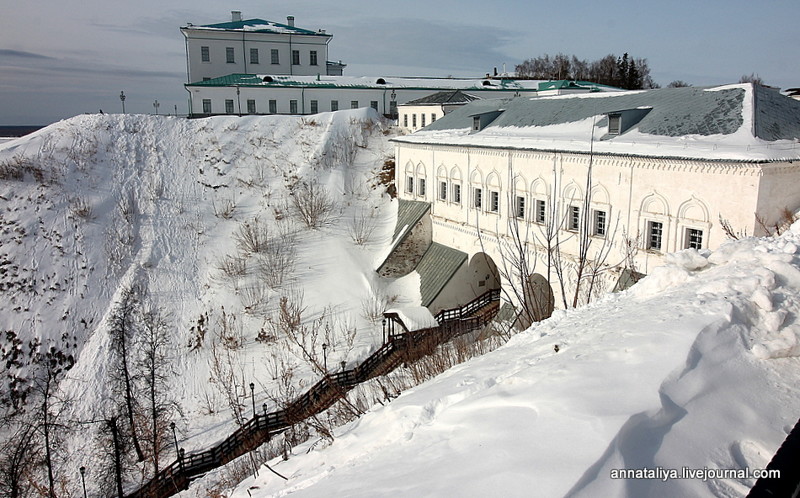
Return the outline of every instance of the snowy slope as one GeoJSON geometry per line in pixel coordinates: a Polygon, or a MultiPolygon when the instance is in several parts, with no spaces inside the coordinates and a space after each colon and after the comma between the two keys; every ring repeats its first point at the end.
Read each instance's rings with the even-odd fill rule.
{"type": "MultiPolygon", "coordinates": [[[[144,290],[142,299],[162,310],[169,328],[173,394],[182,412],[172,412],[181,446],[192,452],[230,433],[235,427],[230,406],[211,377],[212,345],[220,346],[226,325],[236,347],[225,349],[236,378],[238,404],[250,407],[249,382],[255,382],[257,406],[270,401],[275,382],[270,370],[279,360],[292,371],[298,389],[320,375],[279,337],[258,343],[257,334],[268,330],[281,296],[300,296],[306,323],[325,317],[330,328],[314,346],[313,355],[321,355],[320,343],[328,342],[327,363],[354,362],[370,353],[381,338],[380,330],[364,316],[361,303],[386,295],[399,295],[413,305],[420,303],[414,278],[386,283],[373,272],[389,244],[397,207],[374,178],[391,154],[388,131],[371,108],[312,116],[219,117],[196,120],[130,115],[86,115],[59,122],[26,137],[0,145],[0,330],[14,332],[0,336],[3,367],[0,397],[7,400],[30,387],[34,373],[29,361],[37,353],[53,347],[76,361],[62,384],[62,393],[73,400],[70,415],[74,420],[95,420],[108,415],[119,400],[112,397],[108,381],[110,356],[107,324],[124,291],[134,285],[144,290]],[[257,254],[245,254],[236,239],[244,225],[268,227],[272,234],[289,233],[295,255],[290,270],[281,284],[264,284],[257,254]],[[292,193],[313,182],[331,197],[330,220],[311,230],[295,216],[292,193]],[[243,274],[230,276],[221,269],[226,258],[238,258],[246,264],[243,274]],[[370,232],[358,245],[351,236],[354,220],[365,219],[370,232]]],[[[92,462],[95,426],[89,426],[70,436],[68,460],[77,454],[84,465],[92,462]]],[[[74,479],[74,460],[62,463],[67,479],[74,479]]],[[[171,445],[163,459],[175,459],[171,445]]]]}
{"type": "Polygon", "coordinates": [[[303,496],[594,496],[742,496],[753,483],[753,479],[668,480],[611,480],[610,470],[620,468],[764,468],[800,414],[800,323],[800,228],[799,224],[779,239],[750,239],[729,243],[710,255],[689,250],[671,256],[670,265],[658,269],[628,292],[606,298],[586,308],[562,312],[520,334],[499,350],[469,361],[408,392],[338,431],[336,440],[326,448],[296,448],[294,458],[269,463],[289,480],[283,481],[267,471],[242,483],[232,497],[303,496]]]}

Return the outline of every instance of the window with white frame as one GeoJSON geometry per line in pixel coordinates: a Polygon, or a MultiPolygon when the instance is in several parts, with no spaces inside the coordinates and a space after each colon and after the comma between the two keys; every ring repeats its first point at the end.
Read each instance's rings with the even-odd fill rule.
{"type": "Polygon", "coordinates": [[[593,210],[593,227],[592,234],[596,236],[603,237],[606,235],[607,227],[607,215],[606,211],[602,210],[593,210]]]}
{"type": "Polygon", "coordinates": [[[277,114],[277,101],[275,100],[269,100],[269,113],[272,114],[277,114]]]}
{"type": "Polygon", "coordinates": [[[421,116],[421,127],[425,127],[426,125],[426,114],[422,113],[421,116]]]}
{"type": "Polygon", "coordinates": [[[225,112],[228,114],[233,114],[234,112],[234,101],[231,99],[226,99],[225,102],[225,112]]]}
{"type": "Polygon", "coordinates": [[[204,62],[210,62],[210,50],[209,46],[201,46],[201,61],[204,62]]]}
{"type": "Polygon", "coordinates": [[[212,110],[211,103],[211,99],[202,99],[202,103],[203,113],[206,114],[211,114],[212,110]]]}
{"type": "Polygon", "coordinates": [[[311,100],[310,103],[310,112],[313,113],[318,113],[318,101],[316,100],[311,100]]]}
{"type": "Polygon", "coordinates": [[[339,105],[338,100],[331,100],[331,111],[338,111],[339,107],[339,105]]]}
{"type": "Polygon", "coordinates": [[[412,128],[416,128],[417,126],[417,116],[418,115],[414,114],[412,116],[412,128]]]}
{"type": "Polygon", "coordinates": [[[370,107],[377,111],[378,109],[378,101],[371,101],[370,103],[370,107]]]}
{"type": "Polygon", "coordinates": [[[314,66],[318,65],[318,62],[317,51],[310,51],[310,65],[314,66]]]}
{"type": "Polygon", "coordinates": [[[408,116],[409,115],[405,114],[403,116],[403,126],[406,128],[408,128],[408,116]]]}
{"type": "Polygon", "coordinates": [[[535,222],[540,224],[544,224],[546,220],[546,202],[543,200],[535,200],[535,222]]]}
{"type": "Polygon", "coordinates": [[[515,201],[515,216],[520,219],[525,219],[525,197],[523,196],[517,195],[515,201]]]}
{"type": "Polygon", "coordinates": [[[259,53],[257,48],[250,48],[250,63],[253,64],[259,64],[259,53]]]}
{"type": "Polygon", "coordinates": [[[406,192],[409,193],[413,193],[414,191],[414,180],[413,176],[409,175],[406,178],[406,192]]]}
{"type": "Polygon", "coordinates": [[[426,179],[424,178],[419,178],[418,181],[418,188],[417,195],[423,197],[426,195],[426,179]]]}
{"type": "Polygon", "coordinates": [[[461,185],[456,183],[454,183],[452,187],[452,201],[457,204],[461,204],[461,185]]]}
{"type": "Polygon", "coordinates": [[[226,47],[226,63],[235,63],[235,56],[234,47],[226,47]]]}
{"type": "Polygon", "coordinates": [[[300,65],[300,51],[298,50],[292,50],[292,65],[300,65]]]}
{"type": "Polygon", "coordinates": [[[359,107],[359,103],[357,100],[353,100],[352,102],[351,100],[351,109],[356,109],[359,107]]]}
{"type": "Polygon", "coordinates": [[[568,216],[567,225],[569,231],[578,231],[580,227],[580,206],[569,206],[568,212],[568,216]]]}
{"type": "Polygon", "coordinates": [[[434,113],[432,113],[431,116],[431,123],[435,122],[437,118],[436,114],[434,113]]]}
{"type": "Polygon", "coordinates": [[[256,114],[256,101],[253,99],[248,99],[247,102],[247,110],[248,114],[256,114]]]}
{"type": "Polygon", "coordinates": [[[661,251],[663,244],[663,222],[649,221],[647,224],[647,232],[646,247],[648,250],[661,251]]]}
{"type": "Polygon", "coordinates": [[[610,135],[619,135],[621,130],[621,114],[609,114],[608,117],[609,126],[608,133],[610,135]]]}
{"type": "Polygon", "coordinates": [[[490,191],[490,212],[497,213],[499,212],[499,192],[497,191],[490,191]]]}
{"type": "Polygon", "coordinates": [[[280,64],[279,59],[279,50],[277,49],[271,49],[271,64],[275,65],[280,64]]]}
{"type": "Polygon", "coordinates": [[[447,200],[447,182],[445,181],[440,181],[439,184],[439,199],[443,201],[447,200]]]}
{"type": "Polygon", "coordinates": [[[298,101],[294,99],[291,99],[289,103],[289,109],[290,114],[298,114],[298,101]]]}
{"type": "Polygon", "coordinates": [[[703,248],[703,230],[694,228],[687,228],[685,235],[685,248],[690,248],[694,249],[699,250],[703,248]]]}
{"type": "Polygon", "coordinates": [[[480,210],[482,207],[482,188],[476,187],[473,191],[473,207],[480,210]]]}

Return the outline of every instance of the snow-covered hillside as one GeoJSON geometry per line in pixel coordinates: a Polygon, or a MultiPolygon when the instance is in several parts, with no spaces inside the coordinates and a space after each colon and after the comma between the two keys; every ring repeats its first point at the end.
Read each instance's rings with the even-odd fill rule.
{"type": "Polygon", "coordinates": [[[611,480],[612,469],[763,469],[800,415],[800,322],[800,223],[777,239],[749,239],[729,243],[710,255],[690,250],[671,255],[669,265],[658,269],[627,292],[607,297],[583,309],[561,312],[513,338],[506,346],[454,368],[337,431],[334,443],[323,449],[302,446],[290,460],[269,462],[287,481],[265,472],[242,483],[232,497],[302,496],[506,496],[630,496],[744,496],[754,479],[611,480]]]}
{"type": "MultiPolygon", "coordinates": [[[[167,416],[176,423],[180,446],[191,452],[233,431],[236,417],[250,418],[251,399],[274,406],[277,371],[292,373],[289,382],[297,389],[318,378],[323,353],[329,366],[355,361],[369,354],[382,337],[370,310],[394,295],[418,305],[414,276],[388,287],[373,271],[387,252],[397,208],[376,179],[391,151],[388,131],[374,111],[366,109],[305,117],[220,117],[198,120],[128,115],[87,115],[56,123],[29,136],[0,145],[0,294],[0,350],[4,364],[0,394],[6,410],[35,396],[44,353],[52,348],[64,366],[74,365],[64,377],[59,396],[72,400],[66,410],[72,421],[98,421],[113,415],[121,401],[110,380],[115,356],[108,332],[124,300],[133,292],[136,307],[157,311],[167,331],[170,397],[180,405],[167,416]],[[283,341],[275,315],[282,296],[302,311],[302,320],[321,332],[306,343],[310,357],[283,341]],[[298,206],[294,199],[317,199],[317,205],[298,206]]],[[[97,471],[98,423],[65,431],[58,472],[72,487],[78,465],[97,471]]],[[[165,435],[163,461],[175,459],[170,431],[165,435]]],[[[97,477],[87,480],[91,491],[97,486],[97,477]]]]}

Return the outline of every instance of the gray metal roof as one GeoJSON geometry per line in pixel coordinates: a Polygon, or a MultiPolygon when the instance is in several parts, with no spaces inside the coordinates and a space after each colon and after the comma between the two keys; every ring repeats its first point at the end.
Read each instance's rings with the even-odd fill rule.
{"type": "Polygon", "coordinates": [[[417,266],[416,270],[420,275],[421,305],[428,307],[445,286],[467,259],[467,254],[440,244],[433,242],[424,255],[417,266]]]}
{"type": "Polygon", "coordinates": [[[422,217],[430,208],[430,204],[426,202],[398,199],[399,203],[398,210],[398,215],[396,225],[392,239],[394,245],[398,244],[401,240],[397,240],[398,236],[402,233],[404,239],[410,232],[410,231],[422,217]]]}
{"type": "Polygon", "coordinates": [[[465,93],[459,90],[449,91],[438,92],[406,103],[401,105],[436,105],[449,104],[453,105],[460,104],[465,104],[476,100],[480,100],[480,97],[465,93]]]}
{"type": "MultiPolygon", "coordinates": [[[[642,133],[671,137],[690,135],[727,135],[736,132],[743,124],[744,100],[748,92],[740,87],[723,88],[711,90],[697,87],[682,87],[604,95],[600,98],[538,98],[520,97],[512,99],[496,99],[473,102],[456,110],[426,127],[430,131],[468,128],[473,124],[470,116],[493,110],[505,109],[486,129],[509,127],[541,127],[574,122],[604,114],[628,110],[650,108],[649,112],[638,123],[637,129],[642,133]]],[[[754,132],[756,137],[769,141],[800,138],[800,102],[785,96],[774,90],[755,85],[752,91],[754,132]]],[[[607,119],[596,122],[599,134],[607,125],[607,119]]]]}

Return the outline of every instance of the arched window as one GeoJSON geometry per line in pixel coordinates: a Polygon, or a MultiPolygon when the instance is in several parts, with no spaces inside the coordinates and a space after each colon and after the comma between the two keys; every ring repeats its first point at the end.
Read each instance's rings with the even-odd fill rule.
{"type": "Polygon", "coordinates": [[[457,165],[450,170],[450,181],[451,187],[450,198],[451,202],[457,204],[461,204],[462,194],[462,181],[461,172],[457,165]]]}
{"type": "Polygon", "coordinates": [[[678,248],[686,249],[691,248],[699,250],[708,247],[708,237],[711,227],[708,209],[704,203],[692,195],[692,198],[682,203],[679,207],[677,213],[678,218],[677,222],[678,234],[678,248]]]}
{"type": "Polygon", "coordinates": [[[488,192],[488,200],[487,211],[493,213],[500,214],[500,198],[502,187],[499,174],[494,170],[487,178],[486,185],[488,192]]]}
{"type": "Polygon", "coordinates": [[[583,193],[581,189],[574,181],[564,187],[562,199],[564,210],[565,230],[576,232],[581,229],[581,220],[583,205],[583,193]]]}
{"type": "Polygon", "coordinates": [[[417,182],[416,195],[419,197],[425,198],[427,194],[427,180],[426,169],[423,163],[421,161],[416,168],[416,178],[417,182]]]}
{"type": "Polygon", "coordinates": [[[545,224],[548,219],[548,208],[549,188],[543,178],[538,178],[532,182],[530,190],[532,202],[533,216],[533,222],[540,224],[545,224]]]}
{"type": "Polygon", "coordinates": [[[440,165],[437,171],[437,199],[440,201],[447,201],[448,195],[448,178],[447,171],[444,165],[440,165]]]}
{"type": "Polygon", "coordinates": [[[669,209],[668,204],[665,198],[659,194],[654,192],[644,198],[641,204],[640,213],[640,231],[643,235],[643,248],[650,251],[662,252],[667,250],[667,246],[669,229],[669,209]]]}
{"type": "Polygon", "coordinates": [[[475,169],[470,176],[470,184],[472,197],[471,202],[472,207],[477,210],[482,210],[484,205],[483,194],[483,186],[481,170],[475,169]]]}

